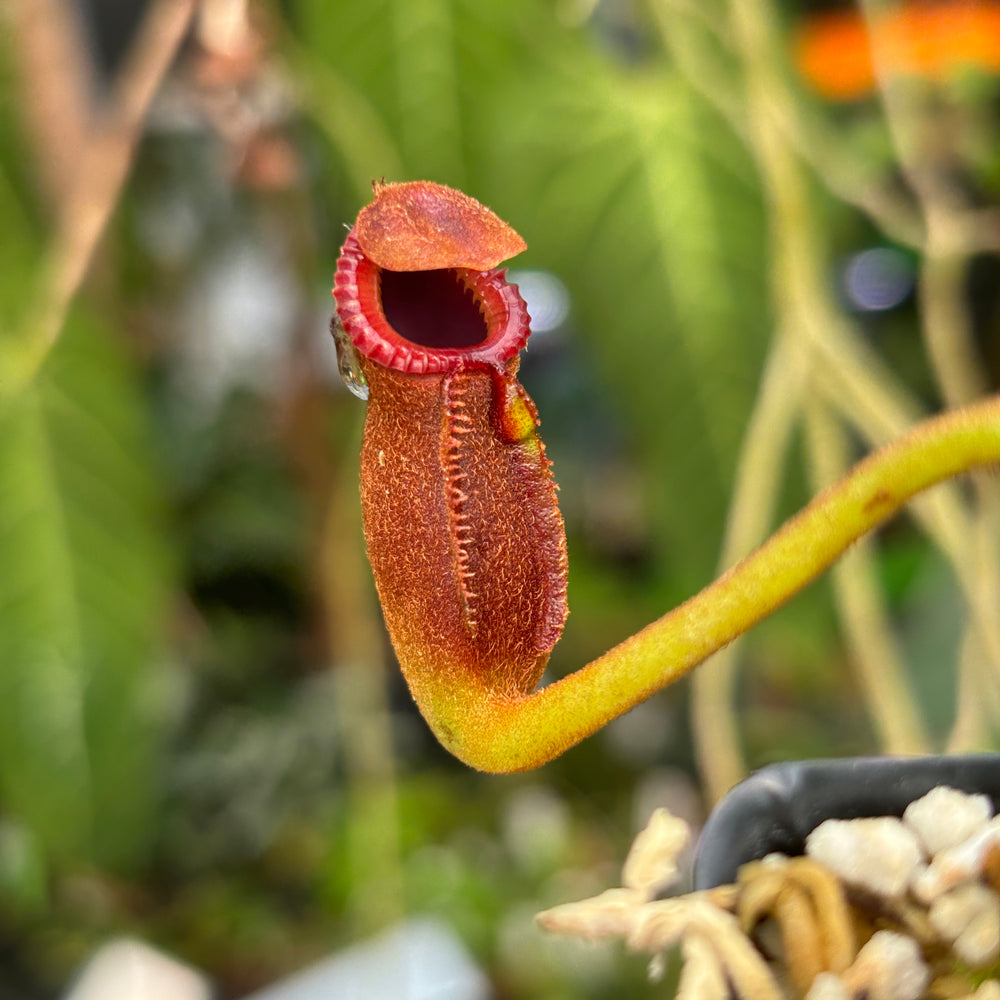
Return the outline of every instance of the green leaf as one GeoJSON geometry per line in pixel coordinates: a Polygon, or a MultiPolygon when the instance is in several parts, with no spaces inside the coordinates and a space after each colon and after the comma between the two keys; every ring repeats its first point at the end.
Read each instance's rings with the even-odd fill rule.
{"type": "MultiPolygon", "coordinates": [[[[340,148],[352,177],[361,172],[371,179],[403,180],[424,177],[474,192],[483,167],[483,157],[492,150],[493,106],[503,102],[506,89],[530,63],[533,53],[532,30],[538,6],[515,0],[502,5],[470,0],[371,0],[365,3],[330,4],[322,0],[296,0],[294,11],[298,39],[319,64],[332,68],[327,103],[353,102],[350,112],[323,110],[316,119],[340,148]],[[334,123],[349,114],[360,124],[365,116],[380,140],[373,143],[371,134],[348,133],[334,123]],[[382,136],[391,136],[396,148],[390,152],[382,136]]],[[[323,73],[315,82],[324,85],[323,73]]]]}
{"type": "Polygon", "coordinates": [[[752,167],[744,150],[713,111],[680,78],[655,68],[635,75],[590,67],[587,72],[567,72],[561,87],[549,89],[537,113],[547,122],[546,130],[520,128],[521,139],[507,160],[535,165],[520,178],[527,188],[516,195],[527,220],[521,228],[535,261],[556,271],[570,287],[579,337],[617,411],[624,419],[645,479],[655,538],[677,600],[710,579],[716,562],[741,438],[754,398],[769,333],[763,210],[752,167]]]}
{"type": "Polygon", "coordinates": [[[162,624],[168,574],[140,402],[118,349],[99,328],[74,317],[34,385],[0,409],[0,796],[4,810],[25,823],[54,855],[122,865],[138,859],[152,831],[156,753],[163,721],[155,709],[157,635],[162,624]]]}
{"type": "MultiPolygon", "coordinates": [[[[0,234],[0,341],[11,336],[22,320],[32,293],[38,284],[39,263],[42,253],[42,242],[39,236],[39,211],[35,203],[37,178],[33,172],[34,160],[21,132],[17,101],[18,87],[12,63],[12,33],[0,31],[0,234]]],[[[0,387],[4,380],[0,369],[0,387]]]]}

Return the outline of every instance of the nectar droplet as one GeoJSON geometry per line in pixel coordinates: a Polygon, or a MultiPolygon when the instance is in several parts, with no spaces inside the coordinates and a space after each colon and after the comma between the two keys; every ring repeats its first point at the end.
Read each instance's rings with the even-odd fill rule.
{"type": "Polygon", "coordinates": [[[347,389],[355,396],[363,401],[367,401],[369,397],[369,390],[367,381],[363,373],[354,344],[338,320],[334,319],[331,329],[335,344],[337,356],[339,373],[347,389]]]}

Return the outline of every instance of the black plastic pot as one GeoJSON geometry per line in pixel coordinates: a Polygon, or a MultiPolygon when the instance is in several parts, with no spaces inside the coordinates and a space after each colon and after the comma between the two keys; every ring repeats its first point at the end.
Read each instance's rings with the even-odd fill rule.
{"type": "Polygon", "coordinates": [[[713,811],[701,834],[695,859],[694,880],[696,890],[733,882],[741,865],[776,851],[792,856],[803,854],[806,836],[826,819],[902,815],[908,805],[938,785],[947,785],[965,792],[986,794],[991,798],[995,812],[1000,810],[1000,753],[962,756],[888,757],[804,761],[766,766],[730,791],[713,811]]]}

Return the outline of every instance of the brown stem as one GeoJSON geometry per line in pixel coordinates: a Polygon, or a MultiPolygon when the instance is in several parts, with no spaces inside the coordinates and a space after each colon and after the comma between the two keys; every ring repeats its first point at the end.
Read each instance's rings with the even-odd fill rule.
{"type": "Polygon", "coordinates": [[[68,0],[20,0],[7,6],[12,35],[16,42],[11,48],[20,83],[20,106],[27,131],[34,147],[36,163],[43,191],[53,213],[57,216],[64,210],[73,184],[92,115],[90,95],[92,87],[92,69],[77,12],[68,0]]]}
{"type": "Polygon", "coordinates": [[[9,397],[31,382],[60,335],[68,310],[86,275],[98,245],[126,180],[150,105],[188,29],[197,0],[156,0],[147,14],[113,89],[112,109],[94,134],[89,137],[76,168],[76,181],[67,194],[54,240],[49,250],[45,278],[25,333],[25,351],[19,358],[21,365],[6,372],[2,392],[9,397]]]}

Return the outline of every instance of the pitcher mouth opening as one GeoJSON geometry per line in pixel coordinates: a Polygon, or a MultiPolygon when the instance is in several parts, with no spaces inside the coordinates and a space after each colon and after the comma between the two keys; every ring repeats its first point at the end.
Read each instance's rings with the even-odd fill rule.
{"type": "Polygon", "coordinates": [[[333,292],[341,325],[359,353],[370,360],[397,370],[419,374],[445,373],[476,365],[501,365],[516,355],[524,346],[530,333],[528,311],[515,285],[507,282],[504,269],[477,271],[466,268],[448,268],[420,271],[395,271],[379,267],[364,254],[352,230],[346,240],[337,265],[333,292]]]}

